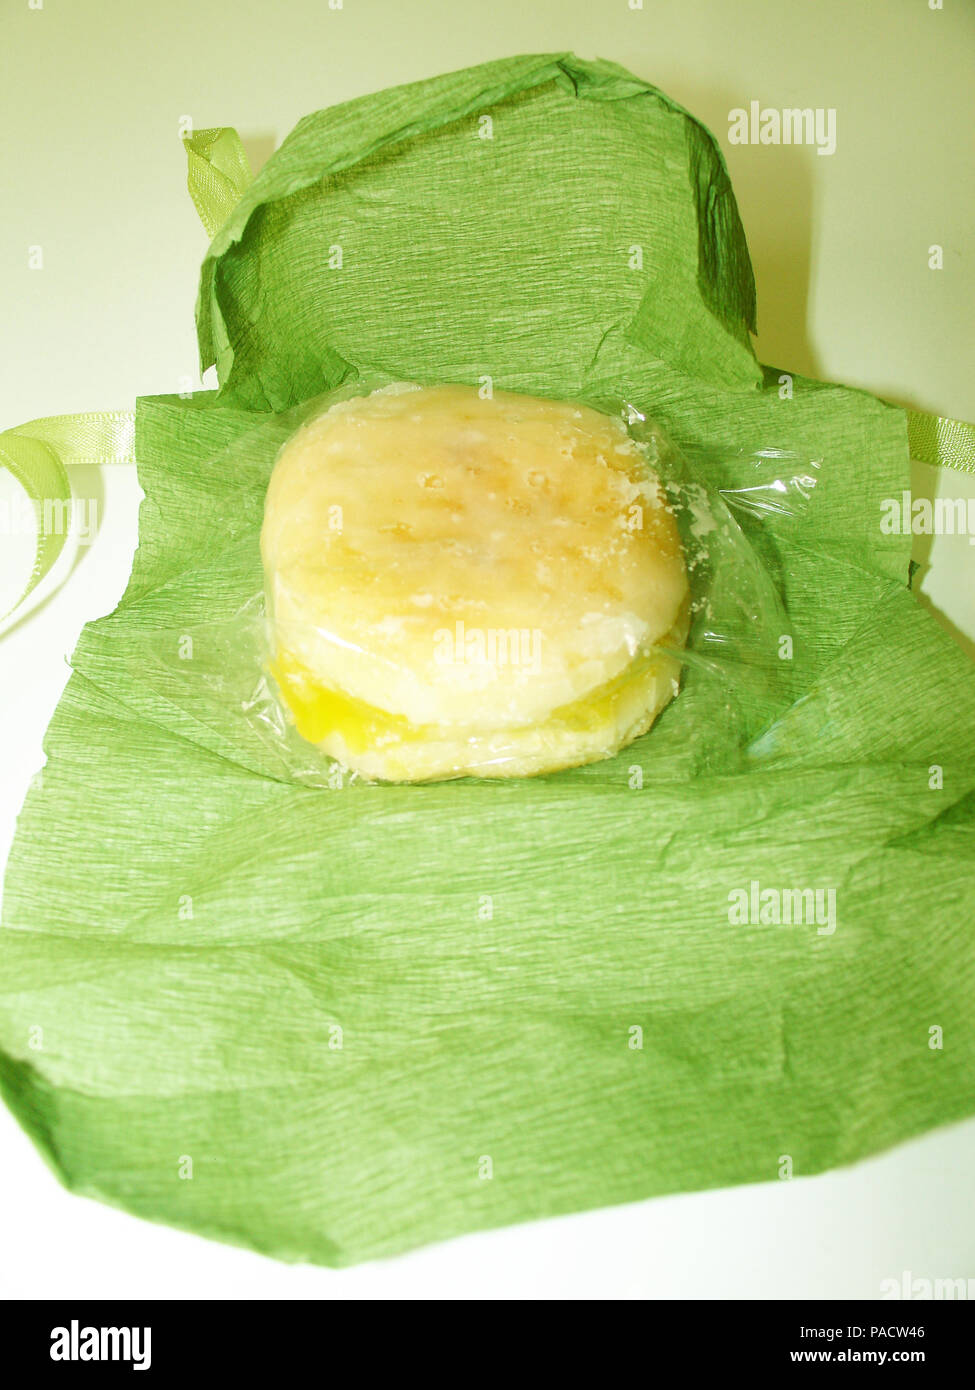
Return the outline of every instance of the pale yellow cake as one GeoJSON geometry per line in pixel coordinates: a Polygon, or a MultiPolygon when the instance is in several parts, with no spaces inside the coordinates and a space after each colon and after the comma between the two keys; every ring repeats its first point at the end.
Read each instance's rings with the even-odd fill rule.
{"type": "Polygon", "coordinates": [[[300,734],[370,780],[417,781],[464,775],[507,777],[539,773],[604,758],[644,732],[676,691],[688,612],[688,584],[678,533],[661,488],[620,421],[586,407],[506,393],[484,399],[471,387],[397,385],[337,404],[301,428],[281,450],[269,484],[261,541],[271,629],[272,674],[300,734]]]}

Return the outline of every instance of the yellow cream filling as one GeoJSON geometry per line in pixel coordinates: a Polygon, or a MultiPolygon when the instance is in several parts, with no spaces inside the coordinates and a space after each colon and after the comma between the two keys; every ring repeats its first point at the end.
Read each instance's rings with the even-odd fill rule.
{"type": "MultiPolygon", "coordinates": [[[[387,745],[436,740],[439,731],[431,726],[416,725],[404,716],[390,713],[359,699],[323,686],[305,667],[288,653],[279,651],[269,668],[292,715],[298,732],[309,742],[319,744],[331,735],[338,734],[351,754],[361,754],[387,745]]],[[[584,732],[598,729],[612,720],[618,703],[634,682],[647,674],[654,662],[653,653],[636,657],[617,677],[583,697],[551,711],[544,723],[572,732],[584,732]]],[[[484,734],[484,730],[465,730],[470,735],[484,734]]]]}

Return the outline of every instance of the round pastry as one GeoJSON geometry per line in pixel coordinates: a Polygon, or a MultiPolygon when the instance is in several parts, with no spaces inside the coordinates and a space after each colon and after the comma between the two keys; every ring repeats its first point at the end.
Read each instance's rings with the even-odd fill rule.
{"type": "Polygon", "coordinates": [[[676,690],[688,619],[688,583],[677,529],[657,479],[620,421],[587,407],[507,393],[483,399],[476,389],[455,385],[426,388],[403,384],[337,403],[297,431],[278,455],[269,484],[261,540],[271,630],[272,674],[300,735],[369,780],[418,781],[465,775],[512,777],[551,771],[609,756],[645,731],[676,690]]]}

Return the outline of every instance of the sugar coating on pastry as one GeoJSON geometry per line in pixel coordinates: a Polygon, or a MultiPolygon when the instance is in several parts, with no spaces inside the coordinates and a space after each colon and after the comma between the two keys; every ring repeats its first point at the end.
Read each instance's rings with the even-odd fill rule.
{"type": "Polygon", "coordinates": [[[271,634],[273,676],[300,734],[371,780],[413,781],[462,775],[521,776],[605,758],[645,731],[676,690],[688,611],[688,583],[678,533],[662,488],[620,420],[583,406],[504,392],[484,399],[474,388],[452,385],[425,388],[403,384],[337,403],[297,431],[280,452],[269,483],[261,541],[271,634]]]}

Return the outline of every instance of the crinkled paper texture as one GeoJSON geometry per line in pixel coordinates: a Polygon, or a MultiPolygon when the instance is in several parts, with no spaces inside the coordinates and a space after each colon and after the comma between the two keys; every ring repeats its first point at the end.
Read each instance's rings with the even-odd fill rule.
{"type": "Polygon", "coordinates": [[[790,401],[750,354],[753,284],[738,217],[715,142],[674,103],[620,69],[564,57],[514,59],[370,97],[305,119],[257,179],[216,239],[204,267],[199,308],[202,357],[220,362],[222,394],[139,401],[140,544],[130,585],[116,612],[87,626],[45,744],[48,763],[27,796],[8,870],[0,946],[0,1085],[8,1102],[68,1186],[143,1215],[285,1257],[340,1265],[480,1228],[664,1193],[776,1178],[784,1153],[800,1176],[853,1160],[975,1109],[971,890],[975,840],[975,690],[970,663],[906,589],[910,539],[880,533],[880,501],[909,485],[904,415],[860,393],[797,378],[790,401]],[[563,396],[621,393],[712,465],[715,486],[747,486],[758,450],[775,448],[822,461],[815,497],[802,518],[768,515],[748,533],[780,584],[795,634],[803,696],[756,735],[739,705],[693,677],[650,734],[606,763],[523,782],[304,788],[204,676],[220,666],[224,626],[260,586],[258,535],[269,459],[251,444],[255,423],[358,370],[423,380],[458,379],[563,396]],[[838,929],[729,925],[728,892],[756,880],[766,887],[835,886],[838,929]],[[477,137],[481,115],[493,116],[494,140],[477,137]],[[343,270],[327,266],[332,246],[343,246],[343,270]]]}

